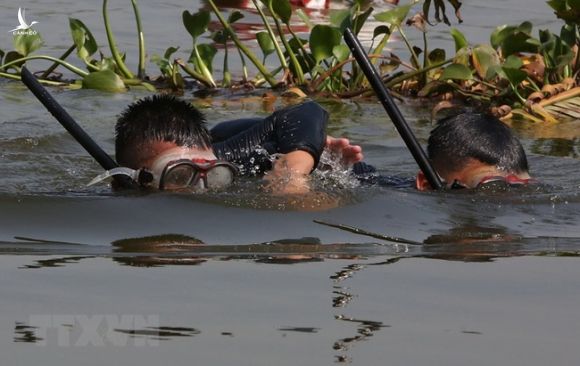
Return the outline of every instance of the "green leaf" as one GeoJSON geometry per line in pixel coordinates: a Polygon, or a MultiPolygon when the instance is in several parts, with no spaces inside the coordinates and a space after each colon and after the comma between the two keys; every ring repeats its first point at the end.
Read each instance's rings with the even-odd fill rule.
{"type": "Polygon", "coordinates": [[[409,12],[414,4],[412,3],[405,5],[396,7],[396,8],[380,13],[379,13],[374,16],[376,20],[387,23],[394,26],[399,26],[407,17],[409,12]]]}
{"type": "Polygon", "coordinates": [[[507,58],[504,62],[503,67],[510,68],[518,69],[522,67],[523,66],[523,62],[519,57],[512,55],[511,55],[507,57],[507,58]]]}
{"type": "Polygon", "coordinates": [[[86,89],[94,89],[103,91],[114,92],[121,92],[126,90],[126,86],[122,80],[117,74],[110,70],[101,70],[103,71],[93,72],[82,79],[82,87],[86,89]]]}
{"type": "Polygon", "coordinates": [[[4,58],[5,53],[4,51],[0,49],[0,65],[4,64],[2,62],[3,56],[4,58]]]}
{"type": "Polygon", "coordinates": [[[214,45],[208,44],[202,44],[197,46],[198,51],[202,60],[210,72],[213,72],[213,66],[212,68],[213,60],[217,52],[217,50],[214,45]]]}
{"type": "MultiPolygon", "coordinates": [[[[13,61],[23,58],[24,56],[19,53],[15,51],[11,51],[7,53],[6,53],[3,64],[7,64],[13,61]]],[[[24,64],[24,61],[22,61],[7,68],[9,69],[11,68],[16,69],[24,64]]]]}
{"type": "Polygon", "coordinates": [[[390,34],[390,30],[388,26],[384,25],[383,25],[375,27],[373,33],[373,39],[382,34],[390,34]]]}
{"type": "Polygon", "coordinates": [[[165,52],[164,54],[164,58],[168,60],[169,60],[172,55],[177,51],[178,51],[180,47],[168,47],[165,52]]]}
{"type": "Polygon", "coordinates": [[[527,74],[526,72],[519,69],[512,68],[506,67],[502,67],[502,71],[505,73],[506,77],[513,86],[517,86],[519,84],[527,78],[527,74]]]}
{"type": "Polygon", "coordinates": [[[42,38],[38,32],[27,34],[19,34],[15,35],[13,39],[14,49],[19,53],[25,57],[31,53],[39,49],[43,44],[42,38]]]}
{"type": "Polygon", "coordinates": [[[493,48],[488,45],[481,45],[474,48],[472,58],[474,67],[476,71],[481,78],[485,78],[487,75],[489,67],[500,65],[500,59],[498,54],[493,48]]]}
{"type": "Polygon", "coordinates": [[[357,35],[358,35],[371,13],[374,11],[373,7],[369,7],[366,11],[360,14],[354,18],[353,23],[354,23],[353,32],[357,35]]]}
{"type": "Polygon", "coordinates": [[[341,44],[334,47],[332,52],[334,57],[340,62],[344,61],[344,60],[348,59],[348,58],[350,54],[350,50],[348,46],[344,44],[341,44]]]}
{"type": "Polygon", "coordinates": [[[501,25],[501,26],[496,27],[490,36],[490,42],[493,48],[496,49],[500,47],[504,40],[508,35],[513,34],[517,27],[505,25],[501,25]]]}
{"type": "Polygon", "coordinates": [[[445,68],[439,80],[447,80],[451,79],[456,80],[470,80],[473,78],[471,70],[466,66],[462,64],[456,64],[454,63],[445,68]]]}
{"type": "Polygon", "coordinates": [[[272,3],[272,8],[273,10],[280,19],[287,25],[290,21],[292,13],[292,9],[289,1],[287,0],[273,0],[272,3]]]}
{"type": "Polygon", "coordinates": [[[468,42],[466,38],[462,32],[461,32],[456,28],[451,28],[450,32],[455,42],[455,48],[456,52],[463,48],[468,46],[468,42]]]}
{"type": "Polygon", "coordinates": [[[244,16],[241,12],[236,10],[231,13],[228,18],[228,23],[232,24],[244,18],[244,16]]]}
{"type": "Polygon", "coordinates": [[[540,44],[539,41],[522,32],[518,32],[507,36],[504,40],[501,45],[502,54],[505,56],[511,55],[517,53],[535,53],[539,52],[539,48],[540,44]]]}
{"type": "Polygon", "coordinates": [[[312,54],[317,62],[319,62],[333,55],[333,48],[341,43],[341,33],[336,28],[326,25],[319,25],[314,26],[310,35],[309,43],[312,54]]]}
{"type": "Polygon", "coordinates": [[[73,18],[69,18],[69,26],[71,31],[71,35],[77,50],[77,55],[83,60],[88,61],[89,57],[96,53],[98,49],[97,43],[94,37],[90,31],[83,22],[77,19],[73,18]]]}
{"type": "Polygon", "coordinates": [[[268,32],[264,31],[257,33],[256,36],[258,43],[264,55],[264,57],[266,57],[275,51],[275,45],[268,32]]]}
{"type": "Polygon", "coordinates": [[[224,30],[219,30],[221,31],[213,32],[210,36],[210,37],[214,42],[222,44],[226,44],[226,43],[230,36],[228,32],[224,30]]]}
{"type": "Polygon", "coordinates": [[[196,39],[206,31],[210,21],[210,12],[202,10],[194,14],[192,14],[187,11],[183,11],[182,16],[183,22],[185,27],[195,41],[196,39]]]}
{"type": "Polygon", "coordinates": [[[437,64],[435,63],[443,62],[446,58],[446,54],[445,50],[438,48],[433,50],[429,53],[428,58],[430,64],[437,64]]]}
{"type": "Polygon", "coordinates": [[[341,33],[349,27],[351,27],[351,11],[347,9],[343,9],[339,10],[335,10],[330,13],[330,24],[341,31],[341,33]]]}

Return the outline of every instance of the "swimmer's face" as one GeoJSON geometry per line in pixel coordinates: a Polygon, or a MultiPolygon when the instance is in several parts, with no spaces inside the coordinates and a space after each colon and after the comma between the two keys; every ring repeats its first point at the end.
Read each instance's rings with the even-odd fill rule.
{"type": "MultiPolygon", "coordinates": [[[[477,160],[471,159],[463,168],[457,171],[446,172],[444,169],[438,169],[441,178],[448,188],[455,182],[465,188],[477,188],[480,183],[487,177],[506,177],[509,175],[515,176],[517,179],[526,180],[531,178],[527,172],[510,172],[500,169],[496,166],[484,163],[477,160]]],[[[421,191],[431,190],[432,188],[421,170],[416,177],[416,188],[421,191]]]]}
{"type": "Polygon", "coordinates": [[[179,146],[174,143],[166,142],[155,142],[146,146],[142,146],[138,150],[140,158],[140,168],[145,169],[153,174],[153,182],[147,186],[155,189],[172,190],[189,190],[196,191],[201,189],[208,188],[208,183],[213,183],[214,186],[222,185],[226,186],[230,184],[236,174],[235,167],[223,166],[224,162],[219,162],[211,149],[202,149],[195,147],[187,147],[179,146]],[[185,175],[192,177],[196,170],[192,170],[192,166],[203,169],[203,179],[196,179],[195,184],[187,185],[185,181],[191,181],[185,175]],[[216,162],[221,168],[214,169],[216,162]],[[166,174],[170,171],[173,171],[172,175],[166,174]]]}

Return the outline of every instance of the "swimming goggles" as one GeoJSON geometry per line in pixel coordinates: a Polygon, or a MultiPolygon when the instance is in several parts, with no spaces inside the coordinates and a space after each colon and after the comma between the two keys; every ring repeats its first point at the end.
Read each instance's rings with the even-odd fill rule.
{"type": "MultiPolygon", "coordinates": [[[[515,175],[511,174],[506,176],[486,176],[482,178],[475,188],[478,189],[503,189],[511,187],[519,187],[527,185],[531,183],[535,183],[536,181],[530,178],[524,179],[518,177],[515,175]]],[[[451,189],[466,189],[470,187],[463,183],[455,179],[452,184],[448,187],[451,189]]]]}
{"type": "Polygon", "coordinates": [[[162,190],[174,190],[191,189],[195,190],[210,189],[222,189],[232,184],[235,179],[239,174],[239,169],[233,164],[229,162],[220,160],[192,159],[178,159],[171,160],[165,164],[162,170],[155,166],[150,170],[144,168],[136,170],[125,167],[120,167],[109,170],[93,179],[88,185],[93,185],[109,177],[117,175],[124,175],[128,176],[142,187],[155,188],[162,190]],[[157,175],[155,172],[161,170],[157,175]]]}

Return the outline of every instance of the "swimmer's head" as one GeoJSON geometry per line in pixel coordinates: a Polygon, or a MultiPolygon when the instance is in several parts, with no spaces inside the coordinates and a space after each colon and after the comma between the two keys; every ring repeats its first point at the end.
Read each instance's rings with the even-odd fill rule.
{"type": "MultiPolygon", "coordinates": [[[[475,188],[487,177],[508,177],[515,180],[525,180],[530,178],[528,172],[528,164],[525,152],[521,144],[510,128],[496,118],[490,115],[473,113],[464,113],[455,116],[442,119],[431,132],[428,143],[428,155],[434,168],[448,187],[454,183],[469,188],[475,188]]],[[[423,173],[420,171],[415,182],[418,190],[427,190],[431,188],[423,173]]]]}
{"type": "Polygon", "coordinates": [[[116,158],[119,165],[133,169],[150,168],[160,156],[177,148],[181,151],[187,150],[188,156],[197,157],[204,159],[216,159],[211,149],[211,138],[206,126],[205,116],[191,104],[169,95],[155,95],[140,100],[130,105],[120,116],[116,125],[116,137],[115,142],[116,158]]]}

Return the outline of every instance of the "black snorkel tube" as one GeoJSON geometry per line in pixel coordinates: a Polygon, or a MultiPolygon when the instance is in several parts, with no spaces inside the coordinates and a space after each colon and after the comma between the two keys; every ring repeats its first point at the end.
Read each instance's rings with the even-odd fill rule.
{"type": "MultiPolygon", "coordinates": [[[[106,170],[110,170],[119,166],[76,122],[68,113],[49,93],[37,80],[33,75],[26,67],[21,67],[21,77],[22,81],[37,98],[56,119],[94,159],[106,170]]],[[[135,183],[127,176],[114,176],[115,180],[124,188],[130,188],[135,187],[135,183]]]]}
{"type": "Polygon", "coordinates": [[[444,188],[444,185],[428,159],[424,151],[411,130],[390,94],[383,84],[379,76],[356,36],[349,27],[344,32],[343,36],[345,41],[365,75],[397,130],[426,178],[433,189],[440,190],[444,188]]]}

